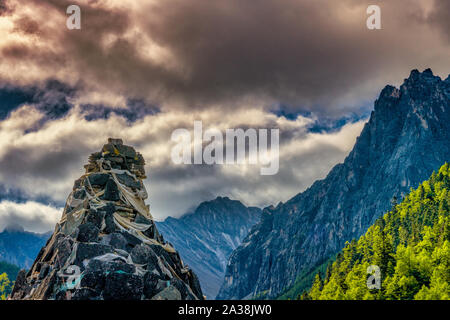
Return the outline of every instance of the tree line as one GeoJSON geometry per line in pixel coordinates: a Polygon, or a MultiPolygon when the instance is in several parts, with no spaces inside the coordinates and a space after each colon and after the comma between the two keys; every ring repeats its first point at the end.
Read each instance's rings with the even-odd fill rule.
{"type": "Polygon", "coordinates": [[[423,182],[417,189],[413,190],[398,204],[394,198],[392,209],[376,221],[360,239],[347,242],[344,248],[336,257],[335,261],[329,264],[324,272],[316,272],[312,287],[297,297],[299,299],[324,300],[364,300],[368,299],[387,300],[427,300],[450,299],[450,171],[449,164],[445,163],[436,174],[434,171],[429,180],[423,182]],[[369,266],[374,265],[379,268],[381,277],[381,285],[379,289],[368,286],[367,280],[370,275],[367,271],[369,266]]]}

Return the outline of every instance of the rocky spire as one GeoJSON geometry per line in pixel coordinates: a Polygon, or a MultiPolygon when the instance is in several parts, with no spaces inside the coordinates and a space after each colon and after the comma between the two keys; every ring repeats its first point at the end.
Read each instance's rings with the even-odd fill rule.
{"type": "Polygon", "coordinates": [[[241,245],[232,254],[228,262],[225,278],[217,299],[276,298],[291,288],[298,293],[307,288],[311,273],[334,256],[348,241],[359,238],[378,217],[390,209],[393,197],[402,198],[411,188],[415,188],[450,159],[450,83],[442,80],[427,69],[421,73],[415,69],[398,89],[392,86],[385,87],[375,103],[375,109],[357,140],[353,149],[343,163],[336,165],[323,180],[318,180],[309,188],[280,206],[264,208],[261,220],[250,232],[241,245]]]}
{"type": "Polygon", "coordinates": [[[46,246],[42,248],[30,270],[20,272],[10,299],[55,299],[59,300],[110,299],[203,299],[203,295],[196,275],[184,265],[178,254],[170,244],[165,241],[156,228],[148,207],[144,201],[148,196],[142,180],[145,179],[144,160],[141,154],[123,143],[121,139],[109,139],[100,152],[93,153],[85,167],[86,173],[75,182],[73,190],[69,196],[61,219],[46,246]]]}

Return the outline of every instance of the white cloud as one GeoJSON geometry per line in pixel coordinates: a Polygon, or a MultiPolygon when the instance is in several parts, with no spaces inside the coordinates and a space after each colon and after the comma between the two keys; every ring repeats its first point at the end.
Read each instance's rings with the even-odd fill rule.
{"type": "Polygon", "coordinates": [[[85,120],[79,108],[75,107],[66,117],[39,124],[42,115],[31,106],[22,106],[0,124],[0,183],[8,188],[21,190],[30,199],[46,198],[63,205],[72,188],[74,180],[84,173],[83,167],[90,153],[100,150],[109,137],[119,137],[142,153],[147,163],[146,169],[148,178],[145,182],[150,194],[148,201],[155,219],[162,219],[169,215],[177,216],[203,201],[222,195],[238,199],[249,205],[264,206],[287,200],[310,185],[315,180],[322,177],[337,163],[343,160],[350,150],[363,126],[363,121],[347,125],[333,133],[308,133],[307,127],[313,120],[300,116],[293,121],[256,108],[225,114],[219,109],[188,113],[178,112],[164,112],[146,116],[132,123],[117,115],[112,115],[107,119],[85,120]],[[228,128],[280,128],[280,169],[278,174],[273,176],[260,176],[259,166],[249,165],[210,166],[176,165],[171,162],[170,153],[173,143],[170,139],[172,131],[178,127],[193,130],[193,120],[202,120],[204,128],[214,127],[224,132],[228,128]]]}
{"type": "Polygon", "coordinates": [[[57,208],[32,201],[29,201],[25,203],[17,203],[9,201],[2,201],[0,204],[0,230],[3,230],[5,227],[13,225],[20,225],[26,230],[40,233],[47,232],[54,229],[55,224],[60,220],[62,213],[62,208],[57,208]]]}

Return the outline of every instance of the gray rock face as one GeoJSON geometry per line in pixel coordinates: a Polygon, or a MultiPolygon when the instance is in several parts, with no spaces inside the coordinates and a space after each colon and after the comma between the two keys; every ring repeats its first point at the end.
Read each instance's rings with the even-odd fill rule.
{"type": "Polygon", "coordinates": [[[237,248],[253,226],[260,220],[261,209],[253,207],[246,207],[241,202],[224,197],[219,197],[214,200],[201,203],[193,213],[186,214],[179,219],[169,217],[163,222],[156,222],[158,228],[169,242],[177,249],[184,261],[198,276],[204,293],[208,299],[214,299],[218,292],[224,276],[227,261],[232,251],[237,248]]]}
{"type": "Polygon", "coordinates": [[[324,180],[316,181],[310,188],[291,199],[287,203],[264,209],[260,223],[255,226],[240,246],[232,254],[228,263],[224,282],[218,295],[218,299],[239,299],[260,296],[275,297],[291,286],[300,272],[307,272],[339,251],[347,241],[360,236],[384,212],[389,209],[391,200],[395,196],[399,199],[411,189],[416,187],[450,158],[450,79],[443,81],[428,69],[421,73],[415,69],[399,89],[389,86],[384,88],[375,103],[375,109],[351,152],[342,164],[336,165],[324,180]]]}
{"type": "Polygon", "coordinates": [[[60,222],[56,225],[54,233],[40,252],[28,273],[21,270],[9,299],[99,300],[184,299],[196,300],[204,297],[197,277],[183,262],[175,250],[159,233],[147,206],[144,201],[148,196],[142,181],[145,177],[144,158],[131,147],[125,146],[120,139],[110,139],[101,152],[91,155],[85,174],[75,182],[73,190],[68,199],[60,222]]]}

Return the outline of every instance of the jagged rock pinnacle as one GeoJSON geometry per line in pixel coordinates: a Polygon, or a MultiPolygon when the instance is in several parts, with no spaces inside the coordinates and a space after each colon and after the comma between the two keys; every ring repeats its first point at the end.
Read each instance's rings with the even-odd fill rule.
{"type": "Polygon", "coordinates": [[[398,89],[392,86],[386,86],[375,103],[375,109],[357,140],[353,149],[342,164],[336,165],[323,180],[318,180],[309,188],[276,208],[264,208],[261,220],[250,232],[239,248],[234,250],[228,262],[224,281],[216,299],[277,298],[292,287],[293,292],[299,293],[308,286],[310,273],[331,258],[349,241],[359,238],[374,221],[391,207],[391,201],[394,196],[401,199],[411,188],[415,188],[450,159],[450,82],[442,80],[427,69],[421,73],[415,69],[398,89]]]}
{"type": "Polygon", "coordinates": [[[75,182],[73,190],[69,196],[60,222],[56,226],[53,235],[42,249],[28,273],[20,271],[10,298],[15,299],[99,300],[104,299],[134,300],[145,299],[204,299],[197,276],[183,263],[175,249],[163,239],[157,230],[149,209],[144,201],[148,195],[142,180],[145,179],[144,160],[141,154],[135,151],[133,147],[124,145],[122,140],[110,138],[100,152],[93,153],[85,167],[86,173],[75,182]]]}

